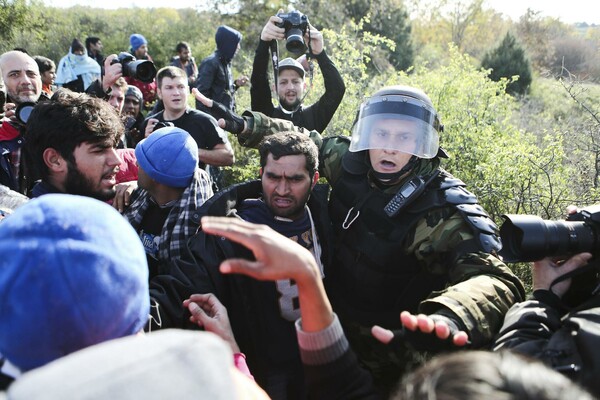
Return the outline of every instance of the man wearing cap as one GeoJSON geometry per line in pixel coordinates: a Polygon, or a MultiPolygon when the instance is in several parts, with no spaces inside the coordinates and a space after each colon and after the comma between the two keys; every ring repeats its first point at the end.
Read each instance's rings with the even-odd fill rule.
{"type": "MultiPolygon", "coordinates": [[[[239,50],[242,37],[241,33],[234,29],[228,26],[223,25],[218,27],[217,31],[215,35],[215,40],[217,49],[209,56],[203,59],[198,69],[198,76],[195,87],[207,97],[215,99],[233,111],[235,111],[235,93],[239,87],[244,86],[248,83],[248,77],[242,76],[234,80],[231,65],[232,60],[239,50]]],[[[196,106],[197,109],[205,112],[210,113],[210,109],[203,106],[202,103],[197,101],[196,106]]]]}
{"type": "Polygon", "coordinates": [[[278,72],[273,90],[278,97],[279,106],[275,107],[272,102],[270,89],[268,81],[269,49],[273,40],[281,40],[285,38],[285,29],[276,25],[283,20],[277,16],[272,16],[262,30],[260,40],[255,54],[251,79],[251,109],[272,117],[290,120],[297,126],[322,133],[328,125],[342,100],[345,90],[345,84],[338,70],[325,51],[322,33],[310,24],[304,38],[307,44],[310,36],[309,57],[316,59],[322,73],[325,87],[325,92],[318,101],[309,106],[303,106],[303,101],[307,88],[305,77],[305,70],[299,62],[292,58],[286,58],[278,62],[278,72]]]}
{"type": "Polygon", "coordinates": [[[127,88],[123,109],[123,113],[126,117],[135,119],[131,125],[128,123],[126,127],[126,133],[129,146],[134,147],[144,136],[142,126],[145,118],[142,112],[143,104],[143,96],[140,90],[136,87],[130,84],[127,88]]]}
{"type": "Polygon", "coordinates": [[[165,127],[154,132],[136,146],[135,153],[139,167],[138,174],[138,187],[132,194],[129,207],[125,210],[124,214],[138,234],[144,246],[148,260],[151,278],[159,274],[159,263],[180,258],[188,238],[194,234],[198,224],[192,221],[192,215],[213,193],[207,173],[198,168],[198,147],[194,139],[185,130],[175,127],[165,127]]]}
{"type": "MultiPolygon", "coordinates": [[[[328,136],[323,138],[314,131],[309,133],[319,147],[319,169],[332,187],[329,205],[335,247],[332,261],[325,270],[325,287],[353,348],[363,364],[371,370],[380,389],[385,393],[395,386],[401,373],[423,361],[426,355],[467,346],[478,348],[488,346],[500,328],[505,314],[514,303],[523,300],[525,293],[522,283],[496,255],[500,247],[498,229],[473,194],[465,189],[465,184],[442,169],[439,164],[447,155],[439,145],[439,134],[443,128],[430,98],[421,89],[399,85],[381,88],[362,104],[351,136],[328,136]]],[[[228,130],[239,133],[238,139],[243,146],[256,147],[266,134],[294,129],[290,122],[268,118],[258,112],[244,113],[244,118],[222,114],[228,130]]]]}
{"type": "MultiPolygon", "coordinates": [[[[128,84],[139,88],[143,95],[144,102],[142,106],[146,109],[149,109],[151,104],[155,101],[157,92],[156,80],[151,81],[153,82],[146,83],[132,77],[125,77],[128,84]]],[[[144,60],[153,61],[151,56],[148,53],[148,43],[145,37],[141,34],[132,34],[130,37],[130,53],[138,60],[144,60]]]]}
{"type": "Polygon", "coordinates": [[[31,189],[32,180],[30,176],[30,165],[24,161],[22,151],[24,143],[23,135],[25,127],[16,119],[15,114],[16,109],[20,104],[30,102],[38,102],[42,93],[42,83],[38,65],[35,60],[25,53],[18,51],[10,51],[0,55],[0,66],[7,96],[5,106],[6,112],[0,123],[0,183],[15,191],[25,194],[31,189]]]}
{"type": "Polygon", "coordinates": [[[33,186],[32,197],[37,197],[49,193],[68,193],[92,197],[105,201],[113,198],[115,194],[116,175],[121,161],[115,149],[124,131],[124,126],[115,110],[105,101],[86,94],[72,92],[66,89],[59,89],[55,94],[52,101],[40,103],[33,110],[28,121],[28,128],[25,136],[27,149],[31,157],[32,165],[42,180],[33,186]]]}

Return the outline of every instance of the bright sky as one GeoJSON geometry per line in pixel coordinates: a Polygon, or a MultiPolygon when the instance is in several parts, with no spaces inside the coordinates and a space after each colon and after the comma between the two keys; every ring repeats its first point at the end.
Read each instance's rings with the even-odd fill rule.
{"type": "MultiPolygon", "coordinates": [[[[600,1],[595,0],[485,0],[488,7],[493,8],[515,20],[525,13],[528,7],[535,11],[541,11],[542,16],[547,16],[559,18],[563,22],[567,23],[584,22],[591,24],[600,24],[600,1]]],[[[145,7],[149,8],[164,7],[180,8],[201,6],[205,1],[199,0],[170,0],[166,2],[163,0],[104,0],[100,2],[94,2],[87,0],[43,0],[48,5],[63,7],[69,7],[77,4],[82,5],[112,9],[123,7],[145,7]]]]}

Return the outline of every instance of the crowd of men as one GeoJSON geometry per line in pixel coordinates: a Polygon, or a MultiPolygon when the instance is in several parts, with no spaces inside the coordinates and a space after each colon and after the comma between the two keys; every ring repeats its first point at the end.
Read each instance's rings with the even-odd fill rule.
{"type": "MultiPolygon", "coordinates": [[[[216,50],[197,66],[186,41],[176,44],[177,56],[151,80],[125,76],[118,54],[103,56],[100,38],[76,39],[56,70],[53,61],[15,49],[0,55],[0,69],[6,97],[0,129],[0,248],[5,256],[0,259],[0,384],[10,398],[35,398],[41,389],[47,398],[83,397],[174,397],[304,399],[433,399],[437,398],[584,399],[599,395],[596,329],[600,321],[596,291],[569,308],[562,300],[572,280],[555,280],[590,263],[591,253],[578,254],[567,260],[540,260],[533,265],[533,296],[527,300],[524,286],[498,255],[501,245],[498,229],[466,184],[441,168],[447,155],[439,143],[445,129],[430,97],[418,88],[398,85],[380,88],[361,105],[351,132],[324,132],[344,97],[345,83],[325,48],[322,34],[309,23],[304,33],[306,53],[276,62],[270,88],[269,67],[273,42],[286,39],[285,15],[272,16],[262,29],[250,77],[233,78],[231,63],[241,46],[242,35],[228,25],[216,29],[216,50]],[[222,188],[214,170],[236,164],[227,132],[234,135],[242,146],[259,149],[258,179],[222,188]],[[307,77],[314,73],[313,59],[324,79],[324,93],[314,104],[304,105],[307,77]],[[238,115],[234,92],[250,83],[251,109],[238,115]],[[197,109],[187,104],[192,95],[197,109]]],[[[144,35],[131,34],[129,52],[139,60],[152,61],[144,35]]]]}

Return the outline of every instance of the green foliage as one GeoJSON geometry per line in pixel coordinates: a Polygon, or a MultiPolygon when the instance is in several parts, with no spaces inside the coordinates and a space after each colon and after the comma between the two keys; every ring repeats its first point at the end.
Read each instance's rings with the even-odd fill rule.
{"type": "Polygon", "coordinates": [[[532,81],[532,75],[530,65],[523,49],[516,41],[515,37],[508,32],[498,47],[485,54],[482,63],[482,67],[486,69],[491,69],[490,74],[491,79],[495,81],[499,81],[504,78],[511,79],[516,76],[519,78],[512,80],[507,84],[506,91],[511,94],[526,94],[532,81]]]}
{"type": "MultiPolygon", "coordinates": [[[[16,32],[21,29],[27,26],[27,18],[30,13],[30,7],[26,0],[0,0],[0,36],[3,42],[9,42],[13,39],[16,32]]],[[[1,50],[5,51],[8,49],[3,49],[1,50]]]]}

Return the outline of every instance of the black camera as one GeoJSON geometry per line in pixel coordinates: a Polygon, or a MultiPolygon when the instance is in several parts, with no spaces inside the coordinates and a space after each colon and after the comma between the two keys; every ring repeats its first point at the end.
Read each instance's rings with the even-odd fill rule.
{"type": "Polygon", "coordinates": [[[156,68],[153,62],[146,60],[137,60],[132,54],[125,52],[121,52],[116,59],[111,62],[111,65],[118,63],[122,64],[122,75],[125,77],[131,77],[146,83],[149,83],[153,81],[157,72],[156,68]]]}
{"type": "Polygon", "coordinates": [[[280,13],[276,15],[284,21],[275,25],[285,29],[286,47],[289,52],[296,53],[301,53],[305,52],[306,48],[303,37],[308,27],[308,19],[306,15],[294,10],[288,13],[280,13]]]}
{"type": "Polygon", "coordinates": [[[506,262],[526,262],[539,260],[548,257],[566,257],[583,252],[589,252],[595,254],[600,254],[600,205],[595,205],[583,209],[580,213],[572,215],[565,221],[548,221],[536,216],[528,215],[502,215],[505,220],[501,227],[500,231],[503,247],[499,253],[506,262]]]}
{"type": "Polygon", "coordinates": [[[174,127],[174,125],[172,122],[160,121],[156,123],[153,129],[153,132],[159,129],[167,127],[174,127]]]}

